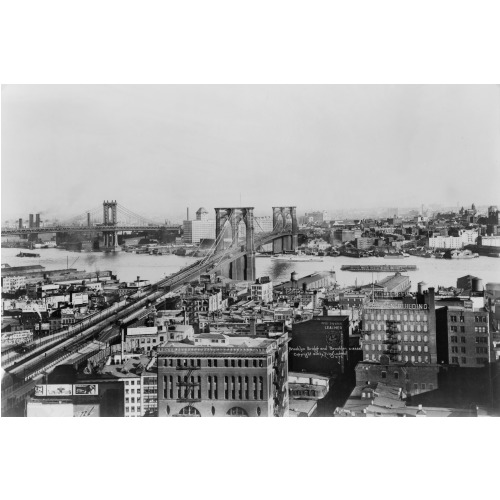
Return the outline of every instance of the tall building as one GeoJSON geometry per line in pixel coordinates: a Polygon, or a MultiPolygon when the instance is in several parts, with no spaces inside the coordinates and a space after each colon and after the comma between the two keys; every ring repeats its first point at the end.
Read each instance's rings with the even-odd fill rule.
{"type": "Polygon", "coordinates": [[[380,361],[381,357],[386,355],[390,362],[410,362],[414,364],[435,364],[437,360],[436,333],[436,319],[434,293],[434,288],[429,288],[428,292],[420,293],[413,297],[392,298],[389,300],[379,299],[366,304],[363,309],[362,314],[363,324],[361,342],[364,361],[380,361]]]}
{"type": "Polygon", "coordinates": [[[492,355],[491,342],[489,330],[488,311],[477,311],[460,307],[445,306],[436,310],[438,361],[447,364],[456,364],[461,367],[472,368],[479,368],[489,364],[492,355]]]}
{"type": "Polygon", "coordinates": [[[169,342],[158,348],[158,416],[163,417],[237,416],[242,417],[275,417],[288,416],[289,403],[288,398],[288,364],[287,353],[288,333],[272,337],[232,336],[214,333],[197,335],[193,343],[169,342]]]}
{"type": "Polygon", "coordinates": [[[204,207],[200,207],[196,213],[196,220],[185,220],[183,223],[183,229],[184,233],[183,238],[185,243],[191,244],[198,243],[202,240],[209,239],[215,240],[216,221],[214,220],[208,219],[208,212],[204,207]]]}

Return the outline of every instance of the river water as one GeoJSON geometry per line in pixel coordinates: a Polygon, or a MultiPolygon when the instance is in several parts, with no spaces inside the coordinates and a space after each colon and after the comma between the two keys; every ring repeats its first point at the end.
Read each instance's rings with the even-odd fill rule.
{"type": "MultiPolygon", "coordinates": [[[[418,282],[423,281],[429,286],[456,286],[457,278],[470,274],[482,279],[484,284],[491,282],[500,282],[500,259],[488,257],[452,260],[442,259],[430,259],[411,256],[403,259],[388,259],[373,257],[359,259],[339,256],[341,257],[323,257],[323,262],[277,262],[265,257],[256,257],[257,276],[268,276],[276,283],[289,280],[292,271],[296,271],[300,278],[316,271],[335,270],[338,283],[343,286],[368,284],[372,281],[372,274],[346,271],[340,271],[341,266],[346,264],[357,265],[376,264],[380,265],[401,264],[414,264],[419,270],[404,272],[411,277],[412,290],[416,290],[418,282]]],[[[28,258],[16,257],[20,250],[13,248],[2,248],[1,252],[2,262],[14,266],[40,264],[48,270],[72,268],[88,271],[100,271],[109,270],[116,274],[120,281],[134,281],[139,275],[141,279],[156,281],[194,262],[197,258],[172,255],[162,255],[134,254],[125,252],[111,253],[94,252],[90,253],[69,251],[57,249],[38,249],[31,251],[40,254],[40,258],[28,258]]],[[[373,273],[373,278],[375,281],[393,273],[373,273]]]]}

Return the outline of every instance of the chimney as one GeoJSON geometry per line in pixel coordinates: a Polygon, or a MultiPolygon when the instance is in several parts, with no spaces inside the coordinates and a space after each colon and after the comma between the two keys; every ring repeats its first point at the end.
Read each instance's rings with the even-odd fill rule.
{"type": "Polygon", "coordinates": [[[90,213],[87,213],[87,226],[90,227],[91,225],[91,220],[90,213]]]}
{"type": "Polygon", "coordinates": [[[18,221],[19,227],[19,229],[22,229],[23,227],[23,219],[21,218],[20,217],[18,221]]]}
{"type": "Polygon", "coordinates": [[[254,317],[251,317],[250,320],[250,336],[255,336],[256,334],[256,321],[254,317]]]}
{"type": "Polygon", "coordinates": [[[36,219],[35,226],[36,228],[40,228],[40,214],[38,214],[40,213],[36,214],[36,219]]]}
{"type": "Polygon", "coordinates": [[[33,214],[29,214],[29,228],[33,228],[34,226],[34,218],[33,214]]]}

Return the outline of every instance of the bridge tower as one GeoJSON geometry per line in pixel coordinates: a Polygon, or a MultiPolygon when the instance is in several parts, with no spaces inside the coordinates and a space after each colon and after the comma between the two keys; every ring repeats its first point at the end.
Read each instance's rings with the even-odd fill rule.
{"type": "Polygon", "coordinates": [[[233,238],[238,242],[238,234],[240,222],[244,221],[246,232],[246,238],[245,243],[241,248],[246,254],[221,268],[224,275],[232,279],[241,280],[254,281],[256,273],[255,268],[254,226],[254,207],[232,207],[230,208],[215,208],[216,216],[216,239],[217,243],[216,252],[222,252],[224,249],[224,230],[226,221],[229,221],[232,231],[233,238]]]}
{"type": "Polygon", "coordinates": [[[281,232],[290,232],[291,234],[284,235],[282,238],[278,238],[273,241],[273,253],[281,253],[287,251],[296,251],[298,247],[298,226],[296,212],[296,206],[291,206],[287,207],[273,207],[273,228],[276,229],[279,219],[281,218],[283,225],[281,232]],[[285,227],[287,222],[287,218],[291,218],[291,230],[286,231],[285,227]]]}
{"type": "MultiPolygon", "coordinates": [[[[103,225],[109,227],[117,225],[117,204],[116,200],[114,201],[103,201],[103,225]]],[[[103,241],[104,251],[120,251],[121,249],[118,244],[118,232],[111,230],[107,230],[103,232],[104,243],[103,241]]]]}

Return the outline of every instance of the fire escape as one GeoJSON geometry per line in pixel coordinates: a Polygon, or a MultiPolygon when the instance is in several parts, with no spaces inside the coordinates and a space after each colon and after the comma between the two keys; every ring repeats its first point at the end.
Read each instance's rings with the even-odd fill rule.
{"type": "Polygon", "coordinates": [[[392,320],[386,320],[386,337],[387,337],[384,341],[384,354],[388,355],[391,361],[396,361],[397,357],[400,353],[398,347],[399,341],[397,337],[399,332],[398,326],[400,322],[392,320]]]}
{"type": "Polygon", "coordinates": [[[283,352],[278,349],[273,358],[273,382],[274,416],[277,417],[284,417],[285,405],[284,406],[286,392],[283,388],[285,381],[285,372],[283,356],[283,352]]]}
{"type": "Polygon", "coordinates": [[[195,403],[202,401],[195,393],[196,389],[198,389],[201,384],[195,380],[194,376],[192,376],[193,372],[200,370],[200,366],[195,366],[193,362],[195,361],[191,359],[192,363],[190,366],[177,366],[176,369],[178,371],[185,371],[186,373],[178,384],[180,387],[181,397],[177,397],[177,402],[181,402],[186,403],[191,406],[195,403]]]}

